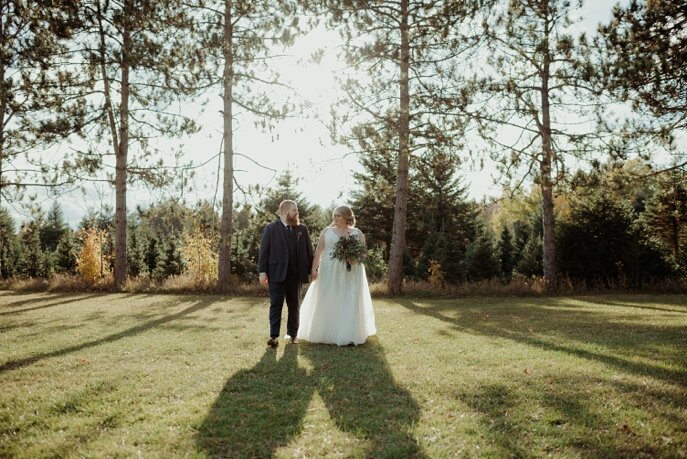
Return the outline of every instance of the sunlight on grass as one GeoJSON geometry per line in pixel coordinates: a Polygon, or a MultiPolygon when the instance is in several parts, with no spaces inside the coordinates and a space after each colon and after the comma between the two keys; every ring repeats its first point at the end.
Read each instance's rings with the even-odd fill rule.
{"type": "Polygon", "coordinates": [[[136,457],[441,457],[685,457],[687,442],[687,298],[683,295],[600,296],[541,298],[376,299],[378,336],[355,348],[308,344],[281,346],[275,351],[264,348],[268,328],[266,299],[200,295],[0,293],[0,457],[136,457]]]}
{"type": "Polygon", "coordinates": [[[309,457],[366,457],[360,453],[367,450],[371,447],[368,442],[352,433],[347,433],[338,428],[325,402],[318,392],[314,392],[303,419],[302,429],[298,436],[291,441],[286,447],[277,449],[274,456],[278,458],[309,457]]]}

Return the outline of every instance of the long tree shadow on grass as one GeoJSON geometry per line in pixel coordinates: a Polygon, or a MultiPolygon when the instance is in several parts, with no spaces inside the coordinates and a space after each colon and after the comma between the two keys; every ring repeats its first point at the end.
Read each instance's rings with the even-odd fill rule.
{"type": "Polygon", "coordinates": [[[668,331],[666,327],[639,323],[609,323],[603,315],[589,310],[584,311],[558,310],[554,307],[545,307],[534,304],[521,304],[499,309],[491,307],[483,309],[475,307],[457,309],[449,305],[422,306],[410,300],[399,300],[398,304],[410,310],[450,324],[455,330],[508,339],[545,350],[562,352],[588,360],[596,361],[636,375],[657,378],[687,387],[687,357],[682,353],[674,353],[672,361],[663,361],[648,348],[644,350],[638,343],[660,344],[680,348],[687,339],[687,331],[682,327],[674,327],[668,331]],[[574,346],[576,342],[580,344],[595,343],[614,352],[595,351],[574,346]],[[656,364],[639,362],[630,358],[640,354],[656,364]],[[453,317],[449,312],[459,311],[461,317],[453,317]]]}
{"type": "MultiPolygon", "coordinates": [[[[585,308],[572,308],[565,301],[549,300],[545,303],[523,301],[497,305],[473,306],[442,301],[419,304],[409,300],[399,300],[399,304],[411,311],[446,323],[449,329],[492,338],[509,340],[546,351],[559,352],[595,363],[600,363],[626,375],[654,378],[670,384],[659,393],[652,394],[646,385],[636,385],[619,398],[631,396],[636,407],[659,415],[674,426],[685,424],[675,407],[684,405],[684,388],[687,384],[687,362],[684,353],[667,351],[679,348],[687,337],[687,330],[678,323],[671,324],[643,322],[633,313],[626,314],[621,310],[608,311],[585,308]]],[[[459,398],[479,414],[491,441],[499,451],[494,454],[518,457],[535,457],[562,451],[593,452],[601,457],[657,457],[673,448],[657,445],[652,436],[632,436],[617,427],[624,422],[599,409],[588,397],[596,393],[594,389],[603,386],[621,387],[619,380],[601,375],[597,377],[584,373],[578,376],[568,375],[566,380],[559,383],[555,374],[541,380],[523,374],[511,376],[521,380],[506,384],[489,382],[459,391],[459,398]],[[528,443],[538,436],[546,438],[550,448],[533,453],[528,450],[528,443]],[[539,408],[548,419],[528,419],[521,409],[523,405],[539,408]],[[558,428],[569,429],[578,434],[559,437],[558,428]],[[539,425],[536,433],[531,430],[532,421],[539,425]]]]}
{"type": "Polygon", "coordinates": [[[113,342],[142,333],[148,330],[185,317],[208,307],[218,300],[214,298],[207,298],[199,301],[195,304],[173,314],[165,315],[156,319],[148,321],[139,325],[93,340],[49,352],[45,352],[27,357],[9,360],[0,365],[0,373],[24,367],[45,359],[55,357],[59,357],[71,353],[113,342]]]}
{"type": "Polygon", "coordinates": [[[486,432],[490,440],[496,444],[499,455],[514,457],[527,457],[528,447],[524,433],[520,427],[514,422],[513,417],[510,413],[518,403],[512,391],[502,384],[487,384],[479,387],[474,393],[461,395],[462,401],[483,416],[482,423],[490,427],[486,432]]]}
{"type": "Polygon", "coordinates": [[[571,308],[565,301],[549,300],[545,303],[523,301],[501,305],[470,306],[441,301],[419,304],[409,300],[399,300],[399,304],[411,311],[446,323],[449,329],[501,340],[506,339],[546,351],[560,352],[582,359],[602,364],[630,375],[655,378],[670,383],[659,391],[644,384],[622,387],[631,383],[601,375],[597,377],[585,372],[560,376],[551,374],[544,378],[513,374],[507,383],[487,380],[458,390],[458,397],[477,414],[496,456],[515,457],[540,457],[551,454],[609,457],[653,457],[676,454],[680,446],[662,445],[650,436],[634,435],[629,427],[624,431],[621,424],[626,420],[613,418],[617,410],[601,407],[598,399],[588,399],[599,392],[594,388],[606,386],[621,390],[617,401],[630,396],[638,409],[649,411],[675,426],[685,425],[677,408],[683,404],[687,376],[685,355],[678,351],[687,336],[687,331],[678,324],[644,323],[633,313],[627,314],[582,308],[571,308]]]}
{"type": "Polygon", "coordinates": [[[303,346],[303,353],[312,363],[314,368],[312,377],[333,421],[340,430],[365,442],[368,448],[364,457],[413,458],[425,457],[412,432],[412,428],[420,420],[420,408],[409,392],[395,383],[382,348],[375,337],[363,345],[358,347],[338,348],[334,346],[310,345],[303,346]]]}
{"type": "Polygon", "coordinates": [[[0,307],[5,308],[14,308],[40,301],[47,301],[68,296],[77,296],[73,294],[53,292],[9,291],[10,290],[0,292],[0,307]],[[38,295],[41,299],[36,299],[38,295]]]}
{"type": "Polygon", "coordinates": [[[263,458],[272,457],[278,448],[286,445],[300,433],[306,410],[312,396],[314,387],[305,370],[298,367],[297,357],[298,346],[287,345],[281,358],[277,359],[277,350],[267,349],[260,361],[252,368],[238,372],[228,380],[200,427],[197,439],[199,446],[207,452],[210,457],[250,457],[263,458]]]}
{"type": "Polygon", "coordinates": [[[4,311],[0,312],[0,316],[11,315],[18,315],[26,312],[54,307],[76,302],[83,301],[97,297],[102,296],[102,294],[76,295],[69,294],[56,294],[56,295],[40,299],[32,299],[1,305],[2,308],[15,308],[27,304],[40,303],[46,301],[51,301],[49,303],[22,309],[15,309],[8,311],[4,311]],[[59,300],[61,301],[52,302],[54,300],[59,300]]]}
{"type": "Polygon", "coordinates": [[[640,457],[642,452],[648,457],[657,457],[661,452],[637,438],[629,444],[621,434],[604,436],[594,435],[608,428],[608,419],[598,415],[586,400],[569,393],[561,394],[554,390],[547,391],[536,385],[508,385],[501,383],[487,383],[476,387],[473,391],[462,394],[460,398],[463,402],[480,415],[480,421],[486,428],[484,432],[493,449],[487,453],[500,457],[541,457],[552,454],[579,456],[618,457],[640,457]],[[579,435],[561,434],[561,429],[567,431],[578,431],[579,435]],[[527,404],[531,409],[524,411],[520,409],[523,404],[527,404]]]}
{"type": "Polygon", "coordinates": [[[228,380],[200,427],[197,439],[199,446],[211,457],[273,457],[279,448],[287,445],[301,433],[307,409],[316,390],[322,398],[332,420],[340,430],[361,441],[367,447],[363,457],[411,458],[424,456],[411,431],[420,416],[419,406],[407,391],[397,385],[393,379],[381,347],[372,341],[362,346],[350,348],[305,343],[298,346],[287,345],[280,359],[276,350],[267,350],[259,362],[252,368],[238,372],[228,380]],[[299,352],[312,362],[313,370],[309,373],[298,365],[297,356],[299,352]]]}
{"type": "Polygon", "coordinates": [[[641,309],[655,311],[665,312],[670,313],[687,314],[687,297],[677,296],[675,297],[669,297],[665,302],[668,307],[664,305],[658,306],[651,304],[639,304],[624,300],[607,300],[585,299],[587,302],[604,306],[611,306],[625,308],[641,309]]]}

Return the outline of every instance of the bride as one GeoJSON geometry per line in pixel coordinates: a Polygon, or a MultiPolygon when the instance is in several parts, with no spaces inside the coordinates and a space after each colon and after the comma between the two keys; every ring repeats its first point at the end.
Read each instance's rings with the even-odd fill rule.
{"type": "Polygon", "coordinates": [[[340,345],[355,345],[364,343],[368,337],[376,333],[375,318],[364,266],[358,262],[351,263],[351,270],[347,271],[345,262],[332,258],[332,251],[339,238],[352,234],[365,243],[364,234],[355,227],[355,218],[350,206],[338,206],[333,213],[333,222],[321,232],[314,256],[310,286],[301,305],[298,337],[313,343],[326,343],[340,345]]]}

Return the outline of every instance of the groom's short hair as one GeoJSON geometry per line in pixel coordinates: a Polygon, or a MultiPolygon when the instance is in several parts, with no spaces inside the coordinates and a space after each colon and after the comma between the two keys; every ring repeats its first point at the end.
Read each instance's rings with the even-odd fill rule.
{"type": "Polygon", "coordinates": [[[291,200],[285,200],[280,203],[279,208],[279,214],[282,215],[287,212],[292,208],[297,208],[297,204],[295,201],[291,200]]]}

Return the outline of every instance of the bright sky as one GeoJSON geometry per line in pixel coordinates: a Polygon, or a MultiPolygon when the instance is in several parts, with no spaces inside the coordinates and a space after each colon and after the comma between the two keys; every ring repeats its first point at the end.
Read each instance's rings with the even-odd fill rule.
{"type": "MultiPolygon", "coordinates": [[[[310,202],[326,207],[334,203],[344,203],[355,186],[352,173],[360,168],[357,159],[341,146],[331,145],[328,131],[320,121],[298,117],[282,122],[271,132],[261,132],[239,115],[235,133],[235,151],[250,157],[254,162],[238,156],[235,161],[236,178],[242,187],[250,185],[273,186],[277,175],[289,167],[300,180],[299,189],[310,202]],[[258,167],[255,162],[270,169],[258,167]]],[[[319,65],[305,62],[294,65],[293,60],[279,71],[283,77],[320,111],[324,119],[328,120],[329,107],[336,94],[334,75],[341,66],[337,59],[336,47],[341,43],[336,34],[320,28],[298,40],[287,52],[295,58],[304,59],[321,46],[327,50],[319,65]]],[[[203,113],[198,119],[203,127],[201,132],[192,138],[182,140],[186,158],[197,164],[205,163],[219,152],[221,137],[221,95],[213,97],[203,113]]],[[[85,195],[75,192],[60,197],[59,201],[71,226],[75,227],[88,208],[99,208],[102,201],[114,207],[114,193],[107,184],[89,188],[85,195]]],[[[185,192],[184,198],[191,204],[200,199],[213,200],[214,195],[219,203],[222,197],[221,180],[217,191],[218,157],[196,171],[193,193],[185,192]]],[[[475,199],[499,194],[499,187],[495,186],[491,177],[491,168],[482,171],[465,171],[463,175],[464,183],[468,185],[470,196],[475,199]]],[[[580,13],[584,18],[581,28],[592,33],[598,23],[609,20],[614,0],[588,0],[580,13]]],[[[128,207],[132,211],[138,203],[144,205],[163,196],[179,196],[179,190],[167,190],[163,194],[129,186],[128,207]]],[[[40,199],[44,208],[48,209],[53,198],[40,199]]],[[[20,221],[26,217],[15,210],[13,215],[20,221]]],[[[240,193],[235,193],[235,201],[244,199],[240,193]]],[[[196,110],[190,104],[185,110],[196,110]]]]}
{"type": "MultiPolygon", "coordinates": [[[[347,150],[343,146],[331,145],[327,129],[318,120],[297,118],[281,123],[273,133],[264,133],[256,130],[248,123],[241,124],[235,135],[236,151],[247,155],[257,162],[280,172],[289,168],[300,178],[299,190],[312,202],[325,207],[333,203],[345,202],[355,185],[352,172],[360,169],[355,155],[346,156],[347,150]]],[[[338,62],[336,48],[341,42],[337,34],[321,27],[306,36],[300,38],[288,52],[297,58],[305,58],[322,46],[328,50],[319,64],[305,63],[297,65],[289,64],[280,71],[285,80],[295,87],[303,97],[313,103],[325,119],[336,94],[335,74],[342,64],[338,62]]],[[[201,146],[203,151],[195,162],[200,163],[217,152],[221,135],[221,120],[216,111],[208,110],[204,132],[205,138],[197,144],[189,143],[189,150],[197,151],[194,145],[201,146]]],[[[500,194],[500,187],[493,184],[491,168],[483,171],[464,171],[464,182],[469,185],[470,197],[477,199],[500,194]]],[[[270,185],[275,172],[262,169],[244,158],[237,157],[235,161],[237,180],[244,186],[251,184],[270,185]]],[[[584,21],[579,26],[590,33],[594,31],[598,23],[609,19],[614,1],[610,0],[587,1],[581,12],[584,21]]],[[[211,166],[198,172],[198,196],[211,198],[215,195],[217,161],[213,161],[211,166]]],[[[221,188],[217,196],[221,200],[221,188]]]]}

